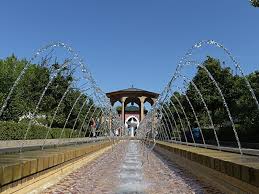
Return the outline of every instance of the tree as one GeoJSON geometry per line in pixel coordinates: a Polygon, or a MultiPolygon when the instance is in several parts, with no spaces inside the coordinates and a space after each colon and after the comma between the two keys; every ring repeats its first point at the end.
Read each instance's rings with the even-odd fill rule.
{"type": "MultiPolygon", "coordinates": [[[[74,75],[68,68],[64,68],[59,71],[61,65],[57,63],[50,66],[34,64],[30,64],[25,60],[19,60],[13,55],[4,60],[0,60],[0,105],[1,107],[15,81],[27,63],[28,68],[20,80],[6,106],[0,120],[5,121],[13,121],[18,122],[20,117],[34,112],[41,96],[51,77],[54,71],[58,72],[57,76],[52,80],[40,104],[36,113],[38,115],[44,115],[43,119],[40,120],[40,123],[49,126],[55,111],[57,110],[57,107],[66,91],[74,80],[74,75]]],[[[59,107],[57,114],[51,127],[63,128],[64,125],[73,105],[80,94],[79,88],[70,88],[59,107]]],[[[75,122],[75,129],[79,130],[84,122],[84,119],[90,107],[92,106],[91,112],[93,111],[95,107],[93,100],[91,99],[86,103],[79,116],[78,114],[85,101],[90,97],[83,93],[74,108],[66,126],[68,128],[73,128],[75,122]],[[78,116],[77,123],[76,121],[78,116]]],[[[91,111],[87,116],[85,124],[90,120],[91,111]]]]}
{"type": "MultiPolygon", "coordinates": [[[[206,60],[203,62],[203,66],[207,68],[214,80],[211,79],[205,69],[201,67],[197,67],[197,72],[192,80],[200,91],[208,108],[213,121],[214,126],[217,131],[220,140],[231,141],[236,142],[232,126],[225,107],[223,99],[224,98],[229,109],[240,139],[242,142],[255,142],[259,137],[259,111],[247,84],[244,77],[240,77],[239,75],[233,75],[233,74],[230,68],[223,68],[219,60],[213,58],[208,56],[206,60]],[[214,83],[217,83],[222,93],[222,97],[214,83]]],[[[208,115],[200,96],[193,85],[189,83],[186,94],[182,94],[175,92],[173,96],[177,96],[185,111],[191,125],[196,122],[191,108],[184,95],[187,95],[193,106],[198,117],[198,119],[202,127],[211,126],[208,117],[208,115]]],[[[246,77],[249,81],[258,99],[259,96],[259,72],[257,70],[246,77]]],[[[184,129],[188,131],[188,128],[185,116],[176,98],[172,96],[171,98],[181,118],[184,129]]],[[[174,107],[169,103],[168,105],[176,120],[177,125],[180,128],[179,118],[174,107]]],[[[205,139],[213,140],[214,136],[213,132],[210,128],[209,132],[205,132],[205,139]]],[[[170,119],[163,117],[164,123],[168,123],[170,119]]]]}
{"type": "MultiPolygon", "coordinates": [[[[220,126],[228,121],[228,117],[226,113],[225,109],[223,105],[223,99],[220,94],[216,87],[215,82],[211,79],[206,71],[203,68],[199,67],[198,68],[197,74],[194,76],[193,81],[199,89],[202,94],[207,105],[209,110],[211,111],[211,115],[213,120],[216,125],[220,126]]],[[[234,77],[231,72],[231,68],[221,68],[220,61],[215,59],[211,57],[209,57],[204,61],[203,66],[206,67],[221,89],[223,95],[226,101],[230,107],[235,103],[234,82],[234,77]]],[[[187,89],[187,94],[192,101],[195,109],[201,114],[204,110],[204,106],[194,87],[190,84],[188,91],[187,89]]],[[[207,120],[202,123],[208,123],[207,120]]],[[[202,114],[197,115],[202,117],[202,114]]]]}
{"type": "Polygon", "coordinates": [[[250,0],[250,4],[251,2],[252,6],[256,7],[259,7],[259,1],[257,0],[250,0]]]}

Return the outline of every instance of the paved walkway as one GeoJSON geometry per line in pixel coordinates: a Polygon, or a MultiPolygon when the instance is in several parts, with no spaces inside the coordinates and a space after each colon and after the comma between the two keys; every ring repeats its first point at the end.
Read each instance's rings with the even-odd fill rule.
{"type": "Polygon", "coordinates": [[[119,144],[96,160],[84,167],[83,167],[69,175],[57,184],[44,191],[45,194],[56,193],[69,193],[74,194],[79,193],[100,194],[104,193],[115,194],[128,194],[132,193],[137,194],[147,193],[154,194],[165,194],[174,193],[178,194],[205,193],[221,193],[213,188],[198,181],[190,174],[186,172],[178,166],[151,152],[147,155],[140,143],[132,140],[132,141],[119,144]]]}

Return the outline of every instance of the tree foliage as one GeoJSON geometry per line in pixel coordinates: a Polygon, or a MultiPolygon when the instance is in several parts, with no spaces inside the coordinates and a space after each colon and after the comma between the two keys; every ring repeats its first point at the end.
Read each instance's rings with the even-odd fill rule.
{"type": "Polygon", "coordinates": [[[255,7],[259,7],[259,1],[257,0],[250,0],[251,5],[255,7]]]}
{"type": "MultiPolygon", "coordinates": [[[[55,63],[49,67],[39,64],[30,64],[24,75],[22,77],[8,102],[0,119],[2,121],[13,121],[18,122],[23,117],[30,113],[34,113],[40,98],[45,88],[50,80],[54,70],[60,68],[59,64],[55,63]]],[[[37,116],[43,115],[44,117],[35,119],[41,125],[49,126],[53,116],[62,97],[74,79],[72,72],[65,68],[58,72],[58,73],[49,86],[36,112],[37,116]]],[[[24,59],[20,60],[13,55],[3,60],[0,60],[0,106],[1,108],[7,96],[15,81],[24,68],[28,61],[24,59]]],[[[82,110],[77,122],[75,122],[80,109],[88,97],[84,93],[79,99],[75,106],[67,123],[66,128],[73,128],[77,130],[81,129],[82,124],[85,123],[82,130],[86,130],[89,126],[85,126],[89,123],[91,113],[86,119],[86,122],[83,121],[90,107],[92,106],[91,112],[95,107],[91,98],[89,100],[82,110]]],[[[52,125],[53,128],[63,128],[67,118],[76,100],[81,93],[78,89],[70,87],[69,91],[60,105],[56,116],[52,125]]]]}
{"type": "MultiPolygon", "coordinates": [[[[192,80],[196,85],[200,91],[209,110],[215,128],[221,141],[235,141],[235,138],[230,120],[226,110],[226,106],[224,105],[224,101],[219,91],[215,85],[217,83],[228,106],[240,139],[246,142],[254,142],[258,141],[259,135],[259,111],[244,78],[238,75],[234,75],[229,67],[224,68],[222,67],[220,61],[211,57],[207,57],[203,64],[207,69],[215,80],[211,79],[203,67],[197,67],[197,72],[192,80]]],[[[212,127],[205,107],[193,84],[190,83],[187,88],[186,94],[181,94],[175,91],[174,95],[178,97],[184,109],[192,127],[196,121],[194,115],[185,95],[188,96],[198,117],[198,120],[202,126],[207,140],[215,140],[214,134],[211,128],[212,127]]],[[[259,72],[256,71],[246,76],[247,79],[251,84],[256,96],[259,97],[259,72]]],[[[173,95],[170,100],[174,103],[182,121],[185,130],[188,131],[188,123],[179,104],[173,95]]],[[[181,128],[178,116],[174,107],[169,102],[168,106],[176,119],[178,127],[181,128]]]]}

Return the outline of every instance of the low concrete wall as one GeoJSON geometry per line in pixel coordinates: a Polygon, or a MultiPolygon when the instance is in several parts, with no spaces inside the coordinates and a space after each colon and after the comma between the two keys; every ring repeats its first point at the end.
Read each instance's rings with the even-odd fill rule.
{"type": "Polygon", "coordinates": [[[84,138],[71,138],[53,139],[45,139],[47,140],[42,139],[24,140],[12,140],[0,141],[0,150],[14,148],[20,148],[22,144],[23,146],[24,147],[31,147],[42,146],[43,144],[46,146],[64,145],[74,143],[84,143],[99,140],[109,139],[106,137],[90,138],[86,137],[84,138]]]}
{"type": "Polygon", "coordinates": [[[158,141],[154,149],[160,154],[165,155],[169,159],[191,172],[199,178],[216,187],[223,192],[236,194],[237,193],[252,193],[254,194],[259,193],[259,158],[251,156],[242,156],[239,154],[207,149],[188,146],[171,143],[161,142],[158,141]]]}
{"type": "Polygon", "coordinates": [[[100,141],[96,142],[74,146],[61,147],[57,149],[49,149],[37,151],[29,151],[21,153],[11,154],[0,154],[0,192],[5,191],[6,189],[14,187],[36,177],[41,175],[45,172],[63,165],[81,158],[89,154],[111,145],[115,142],[113,141],[100,141]]]}

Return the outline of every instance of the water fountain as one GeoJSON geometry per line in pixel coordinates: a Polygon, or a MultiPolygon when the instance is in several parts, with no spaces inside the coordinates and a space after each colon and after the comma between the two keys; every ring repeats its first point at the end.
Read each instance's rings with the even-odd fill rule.
{"type": "MultiPolygon", "coordinates": [[[[153,189],[157,192],[156,176],[162,176],[171,188],[160,188],[172,192],[171,177],[175,178],[176,188],[179,184],[184,189],[174,190],[178,192],[185,191],[191,191],[189,184],[177,174],[178,170],[174,165],[172,169],[165,165],[168,161],[155,155],[153,151],[157,144],[170,145],[183,145],[187,147],[186,155],[191,155],[192,159],[196,159],[190,153],[192,149],[206,148],[206,153],[209,149],[218,152],[226,151],[241,154],[234,158],[240,161],[247,159],[242,155],[254,153],[258,150],[247,149],[243,147],[241,132],[238,118],[226,93],[226,89],[219,78],[204,61],[200,61],[200,58],[194,58],[195,53],[208,46],[218,49],[224,53],[238,71],[241,76],[233,75],[234,79],[240,78],[245,85],[246,93],[253,101],[249,104],[257,109],[252,114],[259,114],[259,104],[256,95],[256,88],[253,88],[253,84],[244,73],[240,65],[226,48],[221,44],[213,40],[196,42],[191,48],[181,59],[178,64],[175,72],[152,108],[140,123],[134,118],[127,119],[125,133],[120,138],[117,130],[125,128],[125,124],[121,122],[116,110],[112,107],[104,92],[98,87],[88,68],[78,54],[68,45],[62,42],[52,43],[38,50],[25,65],[1,101],[0,119],[5,120],[4,116],[12,99],[16,94],[16,90],[25,78],[32,65],[46,69],[49,73],[49,78],[43,81],[43,86],[38,94],[35,105],[30,108],[30,116],[26,125],[26,129],[15,147],[20,149],[19,158],[26,154],[25,150],[31,146],[40,147],[43,154],[48,152],[49,147],[58,149],[51,149],[52,153],[57,153],[66,145],[77,148],[83,143],[92,143],[105,140],[113,143],[112,147],[103,160],[95,170],[101,173],[108,171],[112,168],[117,185],[111,185],[114,193],[144,193],[153,189]],[[31,134],[35,132],[35,121],[38,115],[42,115],[49,119],[47,126],[40,126],[43,130],[43,135],[36,144],[28,145],[28,141],[32,139],[31,134]],[[46,113],[41,109],[53,85],[59,93],[57,102],[50,112],[46,113]],[[212,90],[205,91],[204,86],[209,86],[214,89],[212,98],[218,107],[219,114],[223,114],[224,118],[222,122],[217,120],[211,104],[208,98],[212,90]],[[58,88],[62,83],[55,84],[57,80],[64,71],[73,78],[62,89],[58,88]],[[229,128],[232,140],[229,145],[221,140],[220,131],[224,126],[229,128]],[[206,79],[206,83],[200,84],[194,76],[202,72],[200,79],[206,79]],[[68,108],[66,114],[60,120],[60,113],[64,111],[64,107],[68,108]],[[54,127],[59,122],[58,133],[54,127]],[[117,139],[121,139],[120,144],[114,144],[117,139]],[[49,139],[54,134],[53,139],[49,139]],[[51,55],[59,57],[58,59],[51,55]]],[[[84,176],[80,171],[87,173],[90,169],[83,167],[71,177],[74,184],[77,180],[77,175],[84,176]]],[[[100,187],[108,183],[110,178],[100,175],[100,179],[105,182],[100,187]]],[[[78,183],[84,188],[87,184],[78,183]]],[[[94,170],[90,176],[96,176],[94,170]]],[[[79,177],[81,181],[86,179],[79,177]]]]}
{"type": "MultiPolygon", "coordinates": [[[[104,93],[97,85],[90,72],[85,64],[76,51],[75,51],[67,44],[60,42],[55,42],[47,45],[37,50],[31,59],[27,61],[23,68],[6,95],[1,104],[0,117],[3,115],[17,88],[22,81],[33,64],[39,64],[39,66],[47,69],[50,73],[49,79],[45,86],[42,90],[38,100],[34,108],[31,109],[32,113],[29,119],[27,128],[22,139],[20,139],[20,151],[22,151],[27,141],[31,137],[27,136],[31,133],[31,128],[34,123],[34,118],[36,118],[38,114],[42,114],[40,110],[43,102],[46,97],[46,93],[48,92],[59,75],[65,71],[73,77],[73,81],[69,83],[67,88],[60,97],[57,106],[53,108],[55,110],[50,117],[51,118],[49,124],[46,128],[45,138],[39,142],[43,150],[49,141],[49,137],[53,130],[52,127],[58,116],[61,106],[63,106],[72,91],[78,91],[78,96],[71,106],[70,111],[65,120],[58,139],[54,143],[54,145],[60,146],[68,123],[71,123],[71,116],[76,117],[71,128],[68,138],[78,137],[86,137],[87,134],[89,139],[93,129],[89,129],[90,124],[90,120],[100,120],[99,124],[103,129],[98,134],[101,136],[109,136],[112,129],[111,126],[117,128],[121,126],[122,124],[117,114],[104,93]],[[78,129],[76,127],[79,120],[81,125],[78,129]],[[83,116],[85,120],[81,120],[83,116]],[[79,106],[81,108],[75,108],[79,106]]],[[[74,139],[74,143],[78,143],[78,140],[74,139]]]]}
{"type": "MultiPolygon", "coordinates": [[[[207,119],[209,123],[208,127],[213,131],[217,149],[221,150],[227,147],[220,144],[220,140],[218,136],[218,130],[214,123],[211,110],[210,109],[200,89],[196,84],[192,79],[189,68],[194,67],[198,69],[202,69],[203,71],[210,80],[213,86],[218,93],[219,97],[221,100],[227,116],[231,125],[238,150],[241,155],[243,154],[243,149],[241,145],[240,139],[233,114],[230,109],[221,86],[218,82],[217,78],[211,73],[203,63],[204,61],[198,62],[200,57],[194,58],[194,55],[202,48],[209,46],[223,52],[227,58],[231,61],[234,67],[240,74],[240,76],[243,80],[251,96],[258,111],[259,111],[258,101],[253,88],[247,77],[244,73],[240,65],[230,52],[230,51],[221,44],[213,40],[205,40],[194,44],[191,48],[181,59],[178,64],[175,72],[158,99],[152,108],[156,111],[151,111],[140,126],[139,134],[140,137],[146,136],[140,132],[146,130],[146,125],[154,125],[151,118],[154,117],[155,112],[161,112],[162,116],[159,117],[155,116],[157,119],[157,126],[148,132],[159,134],[156,138],[165,141],[172,141],[176,143],[185,143],[189,145],[197,146],[197,143],[194,138],[192,132],[191,124],[190,120],[194,117],[194,119],[197,124],[200,131],[203,147],[208,147],[210,144],[204,136],[202,128],[204,128],[199,120],[200,115],[195,109],[193,105],[193,96],[188,96],[188,91],[191,86],[196,92],[197,98],[199,98],[201,106],[207,114],[207,119]],[[175,140],[177,141],[171,139],[176,137],[175,133],[179,133],[179,127],[182,132],[182,138],[175,140]],[[183,105],[183,100],[173,93],[179,92],[186,101],[185,102],[190,106],[183,105]],[[191,109],[192,115],[186,113],[186,108],[191,109]],[[190,133],[191,140],[187,140],[186,132],[190,133]],[[172,122],[170,118],[174,118],[174,122],[172,122]],[[186,141],[182,141],[183,138],[186,141]]],[[[232,148],[235,147],[233,142],[232,148]]],[[[253,103],[251,102],[251,107],[253,103]]]]}
{"type": "Polygon", "coordinates": [[[117,189],[116,193],[140,193],[138,194],[144,193],[145,188],[146,186],[144,182],[143,183],[142,163],[141,159],[140,146],[138,142],[139,141],[130,141],[128,145],[128,148],[126,152],[125,157],[120,170],[119,177],[120,181],[119,186],[117,189]]]}

